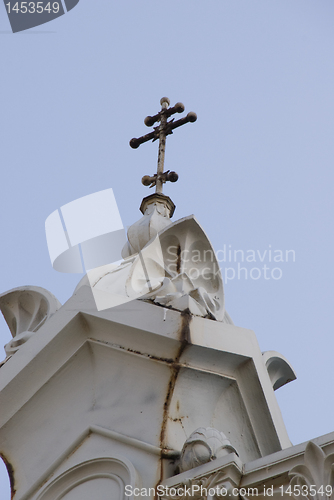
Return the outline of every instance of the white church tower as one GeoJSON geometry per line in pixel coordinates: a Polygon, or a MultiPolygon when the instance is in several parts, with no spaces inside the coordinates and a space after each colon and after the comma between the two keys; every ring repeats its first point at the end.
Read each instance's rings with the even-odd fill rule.
{"type": "Polygon", "coordinates": [[[122,252],[123,262],[118,266],[103,266],[81,281],[70,299],[62,306],[52,294],[39,287],[24,287],[12,290],[0,296],[0,307],[13,337],[5,349],[7,356],[0,369],[0,453],[7,466],[11,481],[12,498],[16,500],[118,500],[142,498],[170,500],[266,497],[291,498],[302,490],[309,499],[330,499],[334,482],[334,434],[318,438],[311,443],[294,446],[290,443],[276,399],[274,391],[295,378],[294,370],[283,356],[273,351],[262,353],[252,331],[235,326],[224,307],[223,283],[213,249],[205,233],[193,215],[172,223],[174,203],[161,192],[164,182],[178,180],[175,172],[164,172],[164,155],[166,136],[183,123],[197,120],[194,112],[176,121],[167,118],[185,109],[180,103],[169,109],[169,99],[163,98],[161,112],[144,120],[148,126],[160,123],[150,134],[129,142],[133,148],[150,139],[159,139],[158,174],[143,177],[143,184],[156,186],[156,193],[144,198],[140,208],[144,216],[128,230],[128,240],[122,252]],[[98,307],[109,302],[113,307],[98,307]]]}

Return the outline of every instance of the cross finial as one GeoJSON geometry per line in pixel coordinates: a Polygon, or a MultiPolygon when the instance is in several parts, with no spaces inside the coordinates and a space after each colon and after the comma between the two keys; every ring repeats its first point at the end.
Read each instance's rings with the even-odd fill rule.
{"type": "Polygon", "coordinates": [[[185,108],[182,103],[178,103],[173,107],[169,109],[170,101],[167,97],[163,97],[160,101],[161,107],[161,111],[153,116],[147,116],[143,122],[149,127],[153,126],[155,122],[160,122],[160,125],[156,126],[152,132],[141,137],[131,139],[130,145],[133,149],[138,148],[143,143],[152,139],[152,143],[159,138],[159,148],[157,169],[157,173],[152,176],[145,176],[141,179],[143,184],[151,187],[156,186],[156,193],[162,193],[163,184],[168,181],[175,182],[178,180],[178,175],[176,172],[164,171],[164,164],[166,141],[166,136],[172,134],[174,129],[181,126],[186,123],[191,122],[195,122],[197,119],[197,115],[191,111],[184,117],[174,122],[174,118],[169,121],[167,121],[169,117],[176,113],[182,113],[185,108]]]}

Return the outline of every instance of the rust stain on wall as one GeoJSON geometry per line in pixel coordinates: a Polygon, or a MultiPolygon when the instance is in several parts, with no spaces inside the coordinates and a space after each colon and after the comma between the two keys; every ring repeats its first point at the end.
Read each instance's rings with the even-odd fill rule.
{"type": "Polygon", "coordinates": [[[181,247],[179,244],[177,250],[177,255],[176,270],[178,274],[181,272],[181,247]]]}
{"type": "Polygon", "coordinates": [[[166,448],[166,433],[169,409],[180,369],[179,361],[187,346],[190,342],[190,324],[192,317],[189,309],[187,309],[181,313],[182,323],[179,332],[180,347],[171,366],[171,374],[167,389],[166,398],[165,398],[162,423],[160,435],[160,444],[161,452],[160,465],[161,463],[160,472],[160,478],[156,486],[160,484],[163,478],[163,455],[166,448]]]}

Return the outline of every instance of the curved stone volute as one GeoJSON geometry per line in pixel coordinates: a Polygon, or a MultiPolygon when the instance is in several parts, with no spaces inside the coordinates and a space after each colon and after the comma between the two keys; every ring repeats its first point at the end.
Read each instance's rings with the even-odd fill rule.
{"type": "Polygon", "coordinates": [[[0,295],[0,309],[9,328],[13,338],[10,342],[6,344],[5,349],[7,356],[14,354],[47,320],[53,314],[62,306],[53,294],[43,288],[34,286],[26,286],[13,289],[0,295]]]}
{"type": "Polygon", "coordinates": [[[158,304],[182,311],[188,309],[193,315],[208,317],[222,321],[230,322],[225,313],[223,283],[219,266],[215,253],[208,238],[194,216],[189,216],[175,222],[159,233],[155,241],[145,247],[132,265],[127,282],[127,294],[131,296],[139,292],[141,286],[146,293],[143,298],[151,300],[158,304]],[[150,279],[151,289],[147,285],[147,275],[150,279]]]}
{"type": "MultiPolygon", "coordinates": [[[[147,300],[159,305],[181,311],[187,310],[193,315],[205,317],[233,324],[225,310],[223,283],[218,261],[209,240],[201,227],[192,215],[170,224],[149,241],[139,253],[129,257],[118,266],[113,265],[101,267],[89,272],[89,279],[95,300],[99,310],[110,308],[135,299],[147,300]],[[103,298],[100,308],[99,296],[103,298]]],[[[77,290],[86,282],[85,280],[77,286],[77,290]]]]}

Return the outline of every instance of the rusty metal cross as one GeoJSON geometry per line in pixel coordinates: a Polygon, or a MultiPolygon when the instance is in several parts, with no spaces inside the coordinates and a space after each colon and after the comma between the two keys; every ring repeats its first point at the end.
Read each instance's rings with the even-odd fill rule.
{"type": "Polygon", "coordinates": [[[182,103],[178,103],[173,107],[169,109],[170,101],[167,97],[163,97],[160,101],[161,107],[161,111],[153,116],[147,116],[144,121],[145,125],[149,127],[153,126],[155,122],[160,122],[160,125],[156,126],[153,131],[139,138],[134,138],[130,140],[130,146],[135,149],[139,147],[142,144],[152,139],[152,143],[159,138],[159,146],[157,172],[154,176],[145,176],[141,179],[143,184],[151,187],[156,186],[156,193],[162,193],[163,184],[168,181],[176,182],[178,178],[178,174],[176,172],[164,171],[164,165],[166,141],[167,135],[173,134],[173,129],[179,127],[188,122],[195,122],[197,119],[197,115],[190,111],[186,116],[174,122],[174,118],[168,122],[169,117],[176,113],[182,113],[185,108],[182,103]]]}

